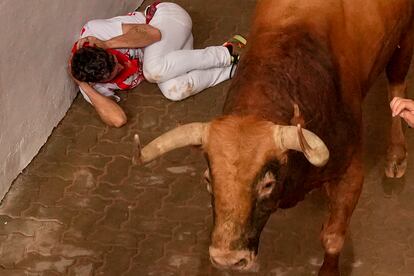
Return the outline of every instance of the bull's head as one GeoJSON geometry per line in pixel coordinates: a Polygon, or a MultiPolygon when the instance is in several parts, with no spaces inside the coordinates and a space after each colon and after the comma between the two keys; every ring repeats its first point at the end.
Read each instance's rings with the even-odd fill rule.
{"type": "Polygon", "coordinates": [[[329,152],[324,143],[313,133],[295,126],[282,126],[248,117],[244,118],[228,116],[208,123],[193,123],[178,127],[162,135],[141,150],[137,156],[140,162],[148,162],[161,155],[173,149],[190,145],[201,145],[208,163],[208,168],[205,173],[205,178],[211,194],[214,218],[214,226],[211,237],[211,244],[209,250],[212,263],[217,267],[241,270],[251,270],[255,268],[260,234],[270,214],[277,209],[283,190],[283,183],[286,173],[286,166],[289,150],[301,151],[311,164],[318,166],[323,166],[329,158],[329,152]]]}

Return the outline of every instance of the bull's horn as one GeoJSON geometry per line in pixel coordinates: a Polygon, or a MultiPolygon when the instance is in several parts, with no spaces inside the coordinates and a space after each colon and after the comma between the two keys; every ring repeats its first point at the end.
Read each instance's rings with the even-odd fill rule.
{"type": "Polygon", "coordinates": [[[327,162],[329,158],[329,151],[324,143],[317,135],[312,132],[305,129],[302,129],[300,125],[296,126],[288,126],[274,125],[273,135],[276,145],[283,151],[290,150],[294,150],[302,152],[311,164],[315,166],[320,167],[324,166],[327,162]]]}
{"type": "MultiPolygon", "coordinates": [[[[134,146],[137,147],[139,152],[133,156],[141,162],[145,163],[149,162],[158,157],[172,150],[183,147],[193,145],[203,145],[203,140],[204,134],[209,124],[207,123],[192,123],[183,125],[173,129],[163,134],[151,142],[141,150],[139,150],[140,145],[134,146]]],[[[140,141],[138,137],[133,139],[136,141],[140,141]]]]}

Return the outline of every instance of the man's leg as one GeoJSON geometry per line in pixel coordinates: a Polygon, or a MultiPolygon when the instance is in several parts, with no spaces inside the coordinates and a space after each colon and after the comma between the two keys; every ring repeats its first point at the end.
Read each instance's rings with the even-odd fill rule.
{"type": "Polygon", "coordinates": [[[231,66],[220,68],[215,68],[203,70],[194,70],[182,75],[177,77],[158,84],[161,91],[165,97],[171,100],[176,101],[182,100],[199,92],[205,89],[213,86],[222,82],[226,80],[230,77],[231,66]]]}
{"type": "Polygon", "coordinates": [[[145,78],[151,82],[161,83],[179,76],[184,77],[189,71],[204,69],[228,67],[231,63],[231,57],[227,48],[222,46],[216,46],[208,47],[204,49],[194,50],[189,49],[189,40],[192,39],[191,28],[192,25],[191,20],[187,12],[177,5],[172,3],[160,3],[150,24],[160,30],[162,36],[161,41],[155,43],[145,48],[143,69],[145,78]]]}

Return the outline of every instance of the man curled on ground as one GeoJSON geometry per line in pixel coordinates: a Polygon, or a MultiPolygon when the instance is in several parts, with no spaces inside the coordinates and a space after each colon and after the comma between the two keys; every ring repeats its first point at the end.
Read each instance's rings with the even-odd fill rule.
{"type": "Polygon", "coordinates": [[[241,50],[245,46],[246,40],[238,34],[221,46],[212,46],[201,49],[193,49],[192,21],[187,12],[175,3],[155,3],[149,6],[144,13],[136,11],[124,16],[120,16],[108,19],[89,21],[82,29],[79,41],[74,45],[69,63],[71,76],[78,85],[83,96],[93,106],[104,123],[110,126],[120,127],[127,122],[126,114],[117,103],[120,99],[115,93],[119,90],[128,90],[134,88],[144,80],[158,84],[161,91],[168,99],[176,101],[184,99],[210,87],[229,79],[232,75],[241,50]]]}

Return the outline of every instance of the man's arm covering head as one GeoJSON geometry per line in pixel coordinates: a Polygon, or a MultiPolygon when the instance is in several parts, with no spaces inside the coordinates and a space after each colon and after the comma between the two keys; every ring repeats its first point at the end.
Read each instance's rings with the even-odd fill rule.
{"type": "Polygon", "coordinates": [[[106,79],[110,76],[113,71],[115,67],[115,61],[112,55],[103,49],[95,47],[83,47],[76,51],[73,55],[71,63],[71,69],[73,77],[80,81],[87,82],[100,82],[106,79]]]}

